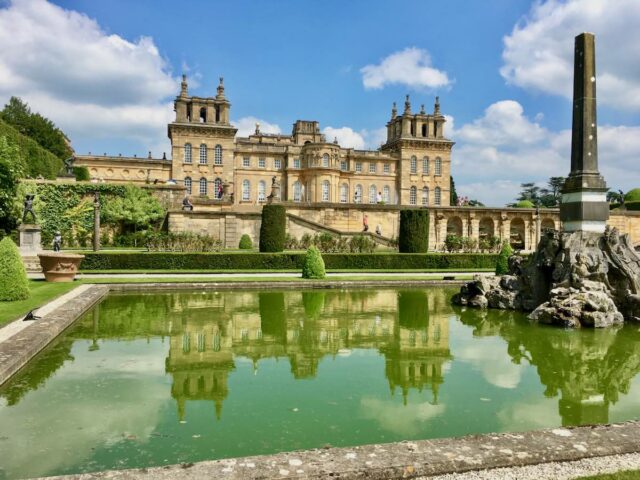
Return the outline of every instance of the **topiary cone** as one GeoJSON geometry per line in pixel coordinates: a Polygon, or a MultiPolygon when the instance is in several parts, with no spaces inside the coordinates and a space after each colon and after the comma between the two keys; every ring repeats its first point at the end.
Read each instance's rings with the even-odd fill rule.
{"type": "Polygon", "coordinates": [[[325,265],[320,252],[314,245],[307,250],[302,271],[302,278],[309,279],[322,279],[326,277],[325,265]]]}
{"type": "Polygon", "coordinates": [[[14,242],[9,237],[5,237],[0,243],[0,301],[10,301],[23,300],[29,298],[30,293],[26,271],[18,249],[14,242]]]}

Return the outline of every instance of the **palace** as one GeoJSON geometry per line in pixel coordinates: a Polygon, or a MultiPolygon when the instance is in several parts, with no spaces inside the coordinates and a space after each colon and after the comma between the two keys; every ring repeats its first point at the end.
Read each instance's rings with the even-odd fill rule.
{"type": "Polygon", "coordinates": [[[171,160],[135,157],[76,155],[76,165],[86,165],[93,179],[141,183],[176,183],[184,186],[187,193],[197,197],[235,204],[262,204],[274,191],[280,201],[311,203],[414,205],[450,205],[450,171],[452,142],[444,136],[445,117],[441,113],[437,97],[432,113],[426,114],[423,105],[418,113],[412,113],[411,104],[407,95],[402,114],[398,115],[395,103],[388,122],[386,142],[377,150],[359,150],[341,147],[336,139],[326,139],[317,121],[296,120],[291,135],[263,134],[257,124],[254,133],[245,138],[236,136],[237,130],[230,122],[230,103],[226,98],[222,77],[215,97],[189,97],[187,79],[183,76],[180,93],[174,100],[175,121],[168,125],[168,135],[171,141],[171,160]]]}

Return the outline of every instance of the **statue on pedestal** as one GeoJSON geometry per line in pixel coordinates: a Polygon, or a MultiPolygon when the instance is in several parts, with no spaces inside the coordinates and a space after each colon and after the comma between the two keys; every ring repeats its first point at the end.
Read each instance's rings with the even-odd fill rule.
{"type": "Polygon", "coordinates": [[[27,223],[27,218],[30,213],[31,215],[33,224],[37,223],[36,215],[33,209],[33,203],[35,198],[35,194],[26,194],[24,202],[24,207],[22,219],[22,223],[27,223]]]}

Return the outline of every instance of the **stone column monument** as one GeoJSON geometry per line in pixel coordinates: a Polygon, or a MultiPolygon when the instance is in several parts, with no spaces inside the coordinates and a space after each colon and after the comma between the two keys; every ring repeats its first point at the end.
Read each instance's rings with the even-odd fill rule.
{"type": "Polygon", "coordinates": [[[30,194],[26,194],[24,202],[24,207],[21,225],[18,227],[19,235],[19,247],[20,251],[23,256],[34,256],[42,251],[41,240],[41,227],[38,225],[33,204],[36,195],[30,194]]]}

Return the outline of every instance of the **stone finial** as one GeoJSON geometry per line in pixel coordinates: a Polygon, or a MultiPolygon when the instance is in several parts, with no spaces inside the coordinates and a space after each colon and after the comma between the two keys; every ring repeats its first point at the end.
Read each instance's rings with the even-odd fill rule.
{"type": "Polygon", "coordinates": [[[184,73],[182,76],[181,89],[180,95],[181,97],[185,97],[188,96],[188,90],[187,77],[184,73]]]}
{"type": "Polygon", "coordinates": [[[334,137],[333,143],[337,145],[338,144],[338,140],[337,137],[334,137]]]}
{"type": "Polygon", "coordinates": [[[261,135],[260,128],[260,123],[258,122],[256,122],[255,127],[255,135],[261,135]]]}
{"type": "Polygon", "coordinates": [[[397,109],[396,102],[393,102],[393,104],[391,114],[391,118],[394,119],[397,117],[397,109]]]}
{"type": "Polygon", "coordinates": [[[435,100],[434,109],[434,115],[439,115],[441,114],[440,109],[440,105],[439,96],[436,96],[435,100]]]}
{"type": "Polygon", "coordinates": [[[404,113],[406,114],[410,114],[411,112],[411,105],[408,93],[406,96],[405,103],[404,113]]]}
{"type": "Polygon", "coordinates": [[[223,77],[219,77],[219,84],[217,88],[217,94],[216,98],[219,99],[223,99],[225,98],[224,89],[224,81],[223,77]]]}
{"type": "Polygon", "coordinates": [[[148,159],[151,159],[152,158],[152,154],[150,150],[148,153],[148,159]]]}
{"type": "Polygon", "coordinates": [[[426,112],[425,113],[425,108],[424,104],[421,104],[421,107],[420,114],[424,115],[426,112]]]}
{"type": "Polygon", "coordinates": [[[165,160],[167,159],[166,154],[166,152],[163,152],[163,156],[162,159],[165,160]]]}

